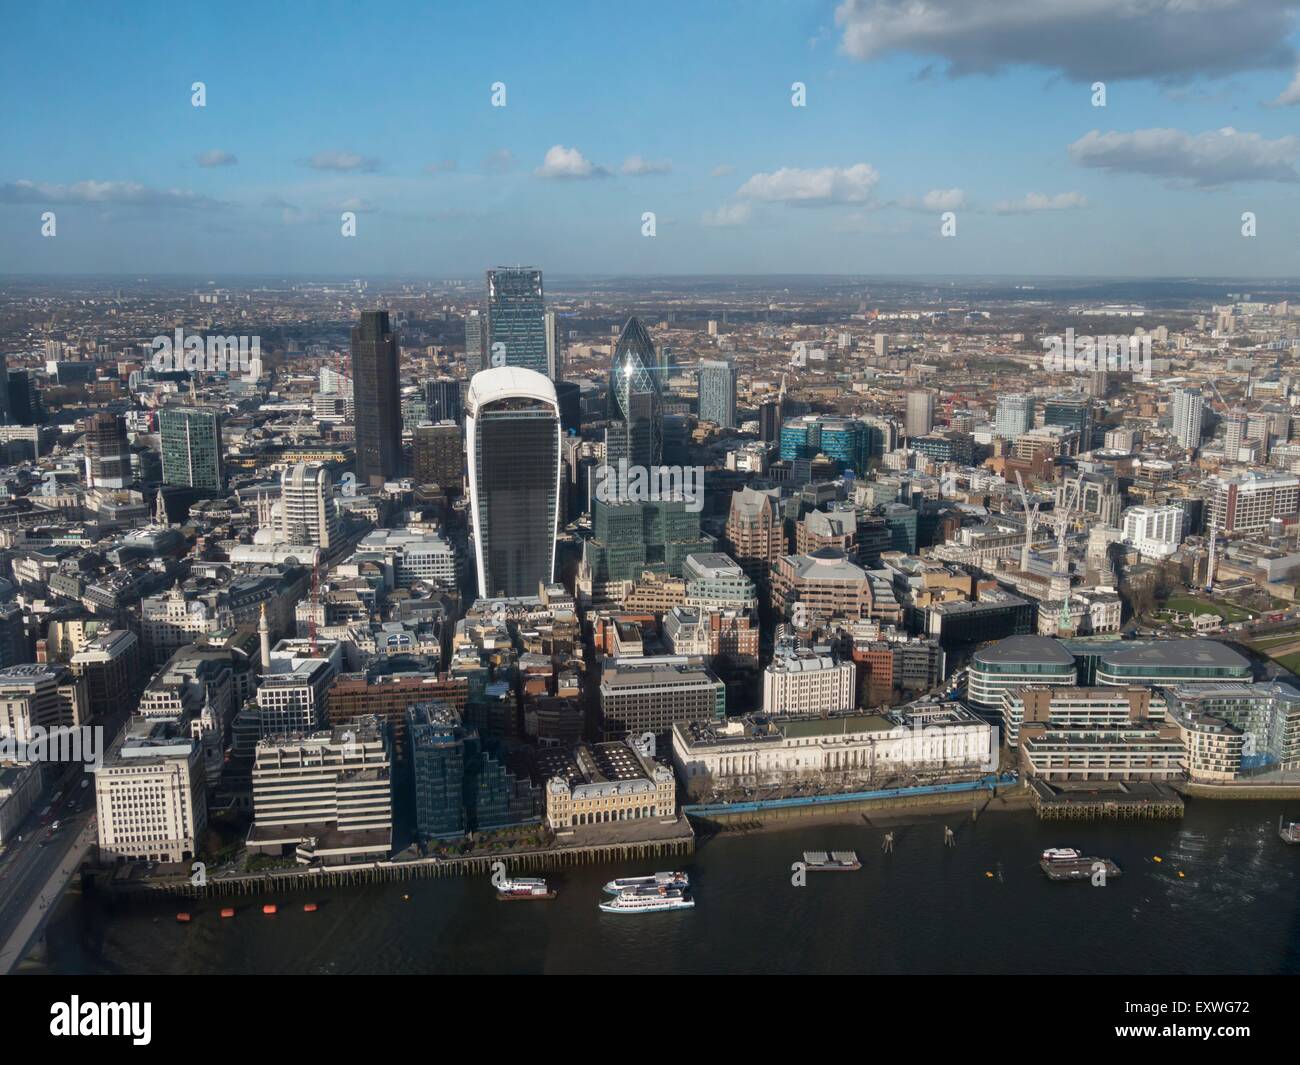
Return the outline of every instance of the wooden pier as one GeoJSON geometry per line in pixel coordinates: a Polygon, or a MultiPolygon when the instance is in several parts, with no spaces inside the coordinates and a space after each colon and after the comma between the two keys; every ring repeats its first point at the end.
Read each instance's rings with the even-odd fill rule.
{"type": "Polygon", "coordinates": [[[1035,779],[1028,784],[1037,816],[1042,820],[1149,819],[1180,819],[1184,814],[1184,801],[1172,787],[1155,782],[1109,781],[1063,781],[1050,783],[1035,779]]]}
{"type": "Polygon", "coordinates": [[[341,866],[290,868],[208,877],[205,883],[195,884],[190,876],[121,877],[113,868],[87,872],[83,878],[97,888],[121,895],[160,895],[187,898],[207,898],[335,888],[457,876],[490,876],[496,863],[501,862],[511,876],[587,865],[643,861],[664,856],[682,857],[694,853],[695,835],[686,816],[673,826],[658,826],[664,831],[655,838],[625,841],[595,842],[567,839],[545,848],[454,857],[380,861],[341,866]]]}

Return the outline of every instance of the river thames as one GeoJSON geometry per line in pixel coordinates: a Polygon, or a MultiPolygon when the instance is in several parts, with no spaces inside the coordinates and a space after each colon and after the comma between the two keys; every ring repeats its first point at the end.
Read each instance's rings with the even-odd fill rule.
{"type": "Polygon", "coordinates": [[[1044,824],[1028,811],[987,811],[974,823],[967,813],[900,814],[852,823],[803,820],[794,827],[708,837],[685,864],[697,904],[693,910],[636,915],[599,913],[602,884],[611,877],[652,872],[653,868],[594,866],[551,875],[554,901],[500,905],[487,877],[438,879],[307,894],[201,900],[116,903],[102,897],[66,896],[48,928],[48,968],[57,973],[247,974],[252,973],[1076,973],[1300,973],[1300,847],[1284,845],[1275,831],[1282,804],[1189,801],[1182,821],[1044,824]],[[1071,846],[1118,862],[1123,874],[1103,885],[1049,882],[1036,864],[1039,853],[1048,846],[1071,846]],[[806,887],[793,887],[791,867],[804,850],[856,849],[864,867],[859,872],[809,874],[806,887]],[[885,829],[895,831],[894,854],[881,852],[885,829]],[[943,846],[944,824],[955,829],[956,847],[943,846]],[[260,912],[266,901],[280,906],[275,917],[260,912]],[[180,908],[194,915],[187,925],[175,921],[180,908]],[[238,910],[231,920],[218,915],[229,904],[238,910]]]}

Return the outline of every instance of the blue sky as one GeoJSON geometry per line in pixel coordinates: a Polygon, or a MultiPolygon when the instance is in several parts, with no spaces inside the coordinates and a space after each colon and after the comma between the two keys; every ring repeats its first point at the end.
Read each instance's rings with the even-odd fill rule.
{"type": "Polygon", "coordinates": [[[1212,14],[1188,16],[1167,0],[968,0],[708,3],[375,3],[48,4],[11,6],[0,46],[0,272],[471,276],[496,263],[528,262],[558,273],[953,273],[1294,276],[1300,274],[1300,82],[1295,82],[1300,0],[1221,0],[1212,14]],[[340,213],[356,211],[357,237],[340,236],[340,213]],[[939,236],[944,208],[957,214],[956,236],[939,236]],[[56,212],[57,237],[41,237],[42,212],[56,212]],[[1241,212],[1255,212],[1258,236],[1241,236],[1241,212]],[[1092,107],[1092,81],[1105,80],[1107,107],[1092,107]],[[192,82],[206,83],[207,107],[191,106],[192,82]],[[806,84],[807,106],[791,107],[792,82],[806,84]],[[506,107],[491,106],[492,83],[506,84],[506,107]],[[655,212],[656,236],[642,236],[643,213],[655,212]]]}

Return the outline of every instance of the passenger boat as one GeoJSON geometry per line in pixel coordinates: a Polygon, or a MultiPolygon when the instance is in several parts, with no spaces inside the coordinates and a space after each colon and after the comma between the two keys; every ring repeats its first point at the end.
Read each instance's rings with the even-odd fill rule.
{"type": "Polygon", "coordinates": [[[625,891],[648,887],[653,888],[664,886],[671,888],[685,889],[689,887],[689,879],[686,873],[679,871],[672,872],[657,872],[648,876],[617,878],[606,883],[603,890],[610,895],[618,895],[625,891]]]}
{"type": "Polygon", "coordinates": [[[1289,844],[1295,844],[1300,843],[1300,822],[1284,822],[1284,820],[1280,815],[1279,822],[1279,837],[1285,842],[1289,844]]]}
{"type": "Polygon", "coordinates": [[[803,858],[807,871],[856,871],[862,868],[855,851],[839,851],[829,853],[817,851],[815,852],[804,852],[803,858]]]}
{"type": "Polygon", "coordinates": [[[515,878],[503,880],[497,887],[497,897],[499,901],[545,900],[554,899],[557,893],[549,888],[545,880],[540,878],[515,878]]]}
{"type": "Polygon", "coordinates": [[[621,893],[616,897],[599,903],[599,910],[608,913],[643,913],[692,908],[695,904],[694,900],[686,890],[665,887],[627,890],[621,893]]]}
{"type": "Polygon", "coordinates": [[[1119,876],[1121,871],[1117,864],[1109,859],[1083,855],[1079,850],[1072,848],[1050,848],[1043,851],[1040,860],[1040,867],[1050,880],[1063,881],[1090,879],[1097,873],[1102,872],[1108,878],[1119,876]]]}

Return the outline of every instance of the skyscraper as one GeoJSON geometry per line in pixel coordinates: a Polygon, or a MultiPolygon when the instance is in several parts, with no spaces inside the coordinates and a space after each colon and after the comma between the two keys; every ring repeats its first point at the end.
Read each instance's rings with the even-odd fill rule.
{"type": "Polygon", "coordinates": [[[561,472],[561,433],[559,407],[553,383],[541,373],[511,365],[482,371],[472,379],[467,399],[466,444],[479,595],[535,596],[540,582],[551,582],[554,572],[561,472]]]}
{"type": "Polygon", "coordinates": [[[995,418],[995,430],[998,436],[1012,440],[1029,431],[1033,424],[1034,408],[1034,400],[1032,396],[1023,394],[1006,394],[998,397],[995,418]]]}
{"type": "Polygon", "coordinates": [[[702,421],[710,421],[725,429],[736,428],[736,371],[731,363],[723,361],[705,361],[697,372],[699,403],[699,416],[702,421]]]}
{"type": "Polygon", "coordinates": [[[221,419],[217,412],[198,408],[177,407],[163,409],[159,414],[159,425],[163,484],[171,486],[186,487],[216,492],[224,487],[222,456],[221,419]]]}
{"type": "Polygon", "coordinates": [[[547,348],[547,357],[548,375],[554,383],[562,380],[564,367],[564,352],[560,321],[558,315],[555,311],[545,311],[544,319],[547,348]]]}
{"type": "Polygon", "coordinates": [[[653,343],[640,320],[634,317],[628,320],[616,345],[611,365],[607,401],[606,463],[614,468],[624,458],[630,466],[652,467],[662,463],[663,437],[662,397],[656,370],[656,361],[653,343]]]}
{"type": "Polygon", "coordinates": [[[83,444],[85,460],[87,486],[93,488],[122,489],[131,482],[130,452],[127,441],[124,420],[121,416],[106,412],[100,412],[87,418],[83,444]]]}
{"type": "Polygon", "coordinates": [[[1225,459],[1229,462],[1238,462],[1241,448],[1247,438],[1248,424],[1248,416],[1246,411],[1238,408],[1231,411],[1224,417],[1225,433],[1225,459]]]}
{"type": "Polygon", "coordinates": [[[450,421],[443,421],[437,424],[427,424],[419,426],[414,430],[413,447],[413,475],[417,483],[424,485],[435,484],[447,492],[459,495],[463,484],[464,450],[460,425],[450,421]]]}
{"type": "Polygon", "coordinates": [[[473,308],[468,313],[465,320],[466,371],[471,375],[481,369],[489,368],[490,364],[485,358],[487,352],[486,333],[486,320],[478,308],[473,308]]]}
{"type": "Polygon", "coordinates": [[[329,470],[323,465],[299,463],[284,470],[281,476],[281,509],[279,535],[284,543],[315,546],[326,552],[339,545],[338,518],[329,470]]]}
{"type": "Polygon", "coordinates": [[[1079,452],[1086,452],[1092,450],[1092,402],[1087,396],[1071,395],[1049,398],[1044,404],[1044,425],[1063,427],[1077,432],[1079,437],[1079,452]]]}
{"type": "Polygon", "coordinates": [[[360,323],[351,330],[351,351],[355,397],[356,476],[361,483],[380,484],[401,474],[401,415],[399,389],[399,349],[397,336],[392,332],[387,311],[362,312],[360,323]]]}
{"type": "Polygon", "coordinates": [[[782,418],[782,403],[778,400],[765,400],[760,407],[760,439],[765,443],[779,440],[782,418]]]}
{"type": "Polygon", "coordinates": [[[910,438],[922,436],[930,432],[934,425],[935,398],[933,393],[928,391],[912,391],[907,393],[906,403],[905,426],[906,435],[910,438]]]}
{"type": "Polygon", "coordinates": [[[464,411],[463,409],[461,381],[453,378],[441,378],[425,381],[426,405],[429,421],[435,423],[445,420],[451,421],[459,425],[463,422],[464,411]]]}
{"type": "Polygon", "coordinates": [[[1204,406],[1204,396],[1198,389],[1182,388],[1173,392],[1172,431],[1181,446],[1190,449],[1199,447],[1203,422],[1204,406]]]}
{"type": "Polygon", "coordinates": [[[540,270],[525,268],[499,268],[487,271],[487,344],[482,364],[485,369],[503,365],[529,369],[544,375],[548,372],[548,355],[542,275],[540,270]]]}

